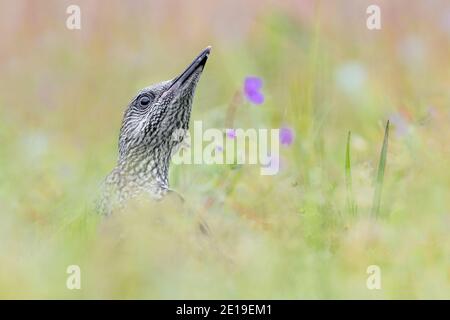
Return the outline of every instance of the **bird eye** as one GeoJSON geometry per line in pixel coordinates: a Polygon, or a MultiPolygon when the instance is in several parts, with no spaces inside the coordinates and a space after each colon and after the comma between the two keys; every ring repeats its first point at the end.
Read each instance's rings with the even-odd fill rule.
{"type": "Polygon", "coordinates": [[[143,106],[148,106],[148,105],[150,102],[150,98],[146,96],[142,96],[139,100],[140,105],[143,106]]]}

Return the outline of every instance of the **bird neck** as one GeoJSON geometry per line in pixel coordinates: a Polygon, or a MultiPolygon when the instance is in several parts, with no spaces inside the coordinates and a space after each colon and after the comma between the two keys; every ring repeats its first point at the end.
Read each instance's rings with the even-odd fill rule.
{"type": "Polygon", "coordinates": [[[168,171],[170,158],[167,152],[163,152],[160,148],[155,148],[151,150],[146,149],[142,151],[136,150],[125,157],[119,160],[118,167],[122,173],[127,182],[140,187],[147,184],[158,185],[162,188],[168,188],[168,171]]]}

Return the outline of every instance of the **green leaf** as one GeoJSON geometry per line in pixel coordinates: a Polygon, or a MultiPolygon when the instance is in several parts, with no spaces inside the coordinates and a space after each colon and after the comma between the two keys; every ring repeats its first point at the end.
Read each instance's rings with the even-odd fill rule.
{"type": "Polygon", "coordinates": [[[379,215],[381,200],[381,196],[385,170],[387,154],[388,147],[389,129],[389,120],[387,122],[385,130],[384,139],[379,162],[377,174],[375,182],[375,188],[373,200],[372,211],[372,216],[378,217],[379,215]]]}

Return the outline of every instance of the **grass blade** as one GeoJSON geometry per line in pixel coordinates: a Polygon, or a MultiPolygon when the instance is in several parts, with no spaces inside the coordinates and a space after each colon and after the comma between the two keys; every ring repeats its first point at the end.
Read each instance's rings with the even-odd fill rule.
{"type": "Polygon", "coordinates": [[[380,209],[381,197],[383,182],[386,163],[387,153],[388,148],[389,128],[389,119],[386,125],[384,137],[383,144],[381,152],[380,157],[377,174],[375,182],[375,188],[372,207],[372,216],[378,217],[380,209]]]}
{"type": "Polygon", "coordinates": [[[347,201],[347,208],[349,212],[353,215],[357,214],[356,213],[356,208],[354,200],[352,185],[351,163],[350,151],[351,137],[351,131],[348,132],[346,148],[345,163],[345,181],[346,185],[347,201]]]}

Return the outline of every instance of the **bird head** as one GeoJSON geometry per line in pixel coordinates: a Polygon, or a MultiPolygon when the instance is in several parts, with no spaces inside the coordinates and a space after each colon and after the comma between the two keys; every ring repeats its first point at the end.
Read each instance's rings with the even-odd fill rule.
{"type": "Polygon", "coordinates": [[[169,158],[173,150],[182,140],[180,133],[188,130],[191,110],[195,89],[209,55],[211,47],[206,47],[181,74],[174,78],[148,87],[141,90],[130,103],[124,114],[119,140],[119,162],[138,155],[147,156],[149,152],[156,151],[160,157],[169,158]]]}

